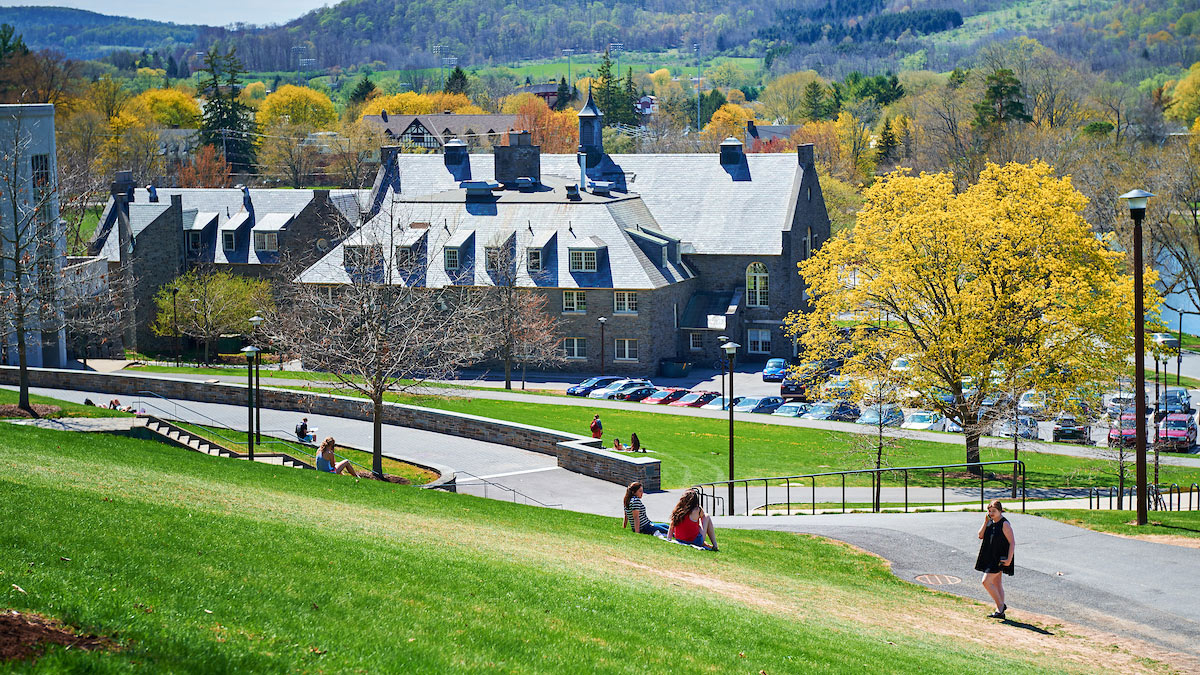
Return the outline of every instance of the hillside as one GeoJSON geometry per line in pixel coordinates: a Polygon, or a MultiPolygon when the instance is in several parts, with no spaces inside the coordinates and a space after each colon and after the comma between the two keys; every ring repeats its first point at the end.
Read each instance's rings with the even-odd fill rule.
{"type": "Polygon", "coordinates": [[[72,672],[360,672],[629,672],[857,673],[867,669],[926,673],[1160,671],[1162,665],[1066,630],[1040,630],[1027,623],[984,623],[980,604],[936,593],[894,577],[885,562],[831,541],[779,532],[718,531],[721,553],[701,552],[623,531],[614,519],[209,457],[159,444],[108,435],[85,436],[22,427],[4,429],[8,450],[0,467],[0,498],[10,507],[0,564],[0,601],[5,609],[42,613],[117,642],[119,651],[52,650],[35,665],[15,663],[17,671],[72,672]]]}
{"type": "Polygon", "coordinates": [[[72,58],[98,58],[115,49],[143,50],[191,45],[204,35],[219,32],[219,29],[114,16],[79,9],[39,6],[20,6],[16,7],[0,7],[0,22],[13,25],[29,47],[36,50],[48,48],[60,51],[72,58]]]}

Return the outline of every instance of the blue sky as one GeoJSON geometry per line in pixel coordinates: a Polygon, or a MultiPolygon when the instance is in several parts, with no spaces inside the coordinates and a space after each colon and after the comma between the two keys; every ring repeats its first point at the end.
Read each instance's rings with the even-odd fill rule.
{"type": "Polygon", "coordinates": [[[1,0],[0,5],[32,5],[73,7],[108,14],[191,24],[195,23],[222,26],[237,22],[260,24],[283,23],[299,16],[314,8],[336,4],[336,0],[88,0],[1,0]]]}

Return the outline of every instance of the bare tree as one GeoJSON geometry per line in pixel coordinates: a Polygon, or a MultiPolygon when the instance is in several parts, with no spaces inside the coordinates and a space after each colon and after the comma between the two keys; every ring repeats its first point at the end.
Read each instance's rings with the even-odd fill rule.
{"type": "Polygon", "coordinates": [[[307,136],[312,129],[308,126],[286,123],[279,123],[268,129],[258,156],[263,172],[284,182],[294,188],[300,188],[310,181],[315,170],[318,151],[315,145],[309,142],[307,136]]]}
{"type": "Polygon", "coordinates": [[[67,337],[75,352],[85,365],[91,352],[103,353],[106,347],[119,345],[125,323],[133,314],[135,300],[121,292],[121,286],[114,282],[128,273],[124,271],[111,275],[105,258],[93,258],[64,268],[62,290],[63,308],[67,337]]]}
{"type": "Polygon", "coordinates": [[[338,133],[330,143],[330,148],[333,153],[331,168],[343,188],[353,189],[368,187],[376,163],[371,158],[378,152],[381,144],[380,134],[361,121],[346,120],[342,124],[338,133]]]}
{"type": "Polygon", "coordinates": [[[492,285],[483,289],[493,330],[490,334],[491,352],[503,363],[506,389],[512,389],[512,366],[519,360],[523,365],[522,382],[524,382],[524,368],[530,365],[548,365],[562,359],[556,322],[546,310],[546,297],[535,292],[536,282],[546,276],[538,257],[537,268],[530,270],[528,258],[516,255],[515,235],[509,234],[507,238],[491,242],[485,249],[485,268],[492,285]]]}
{"type": "Polygon", "coordinates": [[[373,424],[373,473],[382,477],[382,430],[384,395],[389,392],[410,390],[428,380],[449,378],[460,368],[481,359],[486,341],[484,293],[469,287],[428,288],[424,284],[427,257],[433,253],[413,251],[410,237],[424,234],[402,223],[394,207],[372,224],[357,231],[294,282],[280,288],[280,308],[267,324],[272,342],[303,357],[305,367],[334,374],[338,387],[360,393],[371,401],[373,424]]]}

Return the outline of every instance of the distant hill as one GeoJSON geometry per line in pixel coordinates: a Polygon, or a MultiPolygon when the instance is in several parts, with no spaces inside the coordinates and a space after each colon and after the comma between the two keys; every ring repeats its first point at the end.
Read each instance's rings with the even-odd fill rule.
{"type": "Polygon", "coordinates": [[[36,50],[47,48],[58,50],[72,58],[83,59],[98,58],[115,49],[137,50],[189,46],[201,39],[224,31],[214,28],[112,16],[84,10],[56,7],[34,6],[0,7],[0,22],[13,25],[29,47],[36,50]]]}

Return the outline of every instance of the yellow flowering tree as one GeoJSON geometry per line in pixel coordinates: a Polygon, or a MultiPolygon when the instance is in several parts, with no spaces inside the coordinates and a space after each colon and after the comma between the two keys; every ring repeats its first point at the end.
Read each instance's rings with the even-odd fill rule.
{"type": "Polygon", "coordinates": [[[193,97],[177,89],[149,89],[133,99],[134,104],[144,105],[148,110],[154,122],[167,127],[182,128],[197,128],[201,113],[199,106],[193,97]]]}
{"type": "MultiPolygon", "coordinates": [[[[902,390],[965,427],[967,462],[979,462],[979,438],[989,418],[979,419],[984,400],[995,394],[1033,388],[1046,393],[1053,405],[1062,405],[1094,382],[1097,389],[1123,369],[1132,346],[1132,278],[1122,272],[1123,256],[1095,235],[1081,214],[1087,200],[1064,178],[1056,178],[1048,164],[987,165],[976,184],[956,193],[951,173],[913,175],[903,170],[888,174],[866,190],[856,226],[830,240],[798,268],[808,287],[810,310],[787,317],[788,331],[802,341],[806,359],[844,358],[843,374],[868,379],[883,362],[905,355],[909,367],[896,369],[904,381],[902,390]],[[854,317],[854,328],[838,328],[847,317],[854,317]]],[[[1150,289],[1146,306],[1156,308],[1158,302],[1150,289]]]]}
{"type": "Polygon", "coordinates": [[[256,119],[262,129],[270,128],[280,124],[316,130],[330,129],[337,122],[337,114],[334,105],[327,95],[314,89],[292,85],[283,85],[276,91],[266,96],[259,108],[256,119]]]}
{"type": "Polygon", "coordinates": [[[713,143],[719,143],[729,136],[740,139],[744,136],[747,126],[747,122],[755,118],[753,111],[746,107],[730,103],[726,103],[715,111],[710,121],[705,126],[701,134],[704,139],[713,143]]]}

